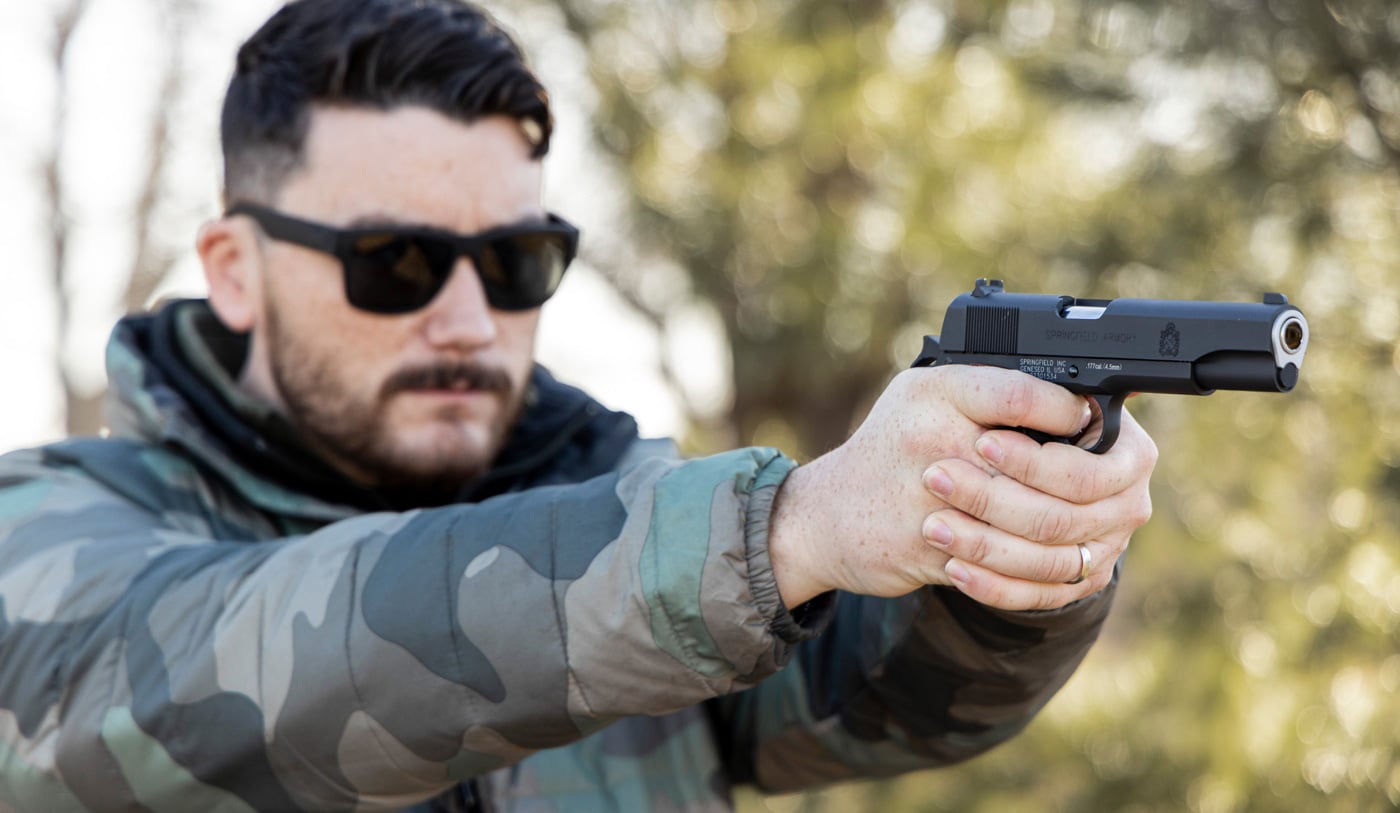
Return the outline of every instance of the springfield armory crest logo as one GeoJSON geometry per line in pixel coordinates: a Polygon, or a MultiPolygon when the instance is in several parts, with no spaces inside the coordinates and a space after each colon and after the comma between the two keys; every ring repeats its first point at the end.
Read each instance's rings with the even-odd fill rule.
{"type": "Polygon", "coordinates": [[[1181,335],[1174,322],[1169,322],[1160,335],[1159,351],[1162,356],[1175,357],[1179,356],[1180,346],[1180,337],[1181,335]]]}

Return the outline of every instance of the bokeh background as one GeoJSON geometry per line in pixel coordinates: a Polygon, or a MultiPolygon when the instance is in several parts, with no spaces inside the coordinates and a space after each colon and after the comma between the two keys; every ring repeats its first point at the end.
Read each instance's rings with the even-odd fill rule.
{"type": "MultiPolygon", "coordinates": [[[[554,369],[700,454],[746,443],[776,445],[805,460],[841,442],[891,375],[910,362],[952,298],[979,276],[1003,277],[1011,290],[1080,295],[1250,300],[1280,290],[1306,310],[1314,334],[1300,389],[1286,396],[1221,392],[1207,398],[1144,396],[1132,408],[1161,446],[1153,521],[1134,538],[1111,625],[1081,671],[1021,738],[962,767],[779,797],[741,796],[744,811],[1381,811],[1400,807],[1400,649],[1400,350],[1400,5],[1384,0],[987,0],[565,0],[502,0],[491,6],[524,43],[557,100],[561,134],[548,168],[549,204],[585,228],[585,258],[547,309],[541,355],[554,369]]],[[[160,297],[201,292],[189,247],[198,222],[218,213],[216,111],[236,45],[277,5],[269,0],[45,0],[0,8],[0,233],[7,261],[0,271],[0,445],[11,447],[100,428],[101,346],[116,316],[160,297]]]]}

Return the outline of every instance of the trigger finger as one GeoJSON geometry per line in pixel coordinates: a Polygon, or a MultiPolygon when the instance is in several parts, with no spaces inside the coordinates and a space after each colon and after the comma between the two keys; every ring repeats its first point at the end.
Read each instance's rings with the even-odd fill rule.
{"type": "Polygon", "coordinates": [[[1057,385],[1021,372],[993,367],[962,366],[946,368],[956,376],[949,391],[951,399],[962,413],[980,425],[992,427],[1022,427],[1059,436],[1078,435],[1091,419],[1091,411],[1086,400],[1057,385]]]}

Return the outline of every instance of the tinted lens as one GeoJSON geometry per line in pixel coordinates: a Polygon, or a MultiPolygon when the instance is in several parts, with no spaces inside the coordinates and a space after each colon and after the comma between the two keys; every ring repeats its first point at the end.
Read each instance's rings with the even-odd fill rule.
{"type": "Polygon", "coordinates": [[[354,241],[345,263],[345,283],[347,300],[355,307],[379,313],[402,313],[418,309],[428,304],[441,289],[451,271],[455,258],[455,249],[445,241],[423,236],[409,236],[384,233],[359,235],[354,241]]]}
{"type": "Polygon", "coordinates": [[[503,310],[525,310],[541,306],[556,290],[569,260],[566,238],[558,234],[544,232],[529,234],[518,234],[493,239],[479,254],[476,263],[488,300],[493,307],[503,310]]]}

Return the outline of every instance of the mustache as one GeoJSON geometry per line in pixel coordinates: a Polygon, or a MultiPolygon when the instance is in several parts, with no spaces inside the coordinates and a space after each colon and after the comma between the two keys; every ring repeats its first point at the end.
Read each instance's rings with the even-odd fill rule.
{"type": "Polygon", "coordinates": [[[442,362],[400,370],[391,376],[383,386],[382,395],[386,397],[397,392],[428,389],[441,390],[457,389],[496,392],[507,395],[512,391],[513,385],[509,376],[503,369],[465,361],[442,362]]]}

